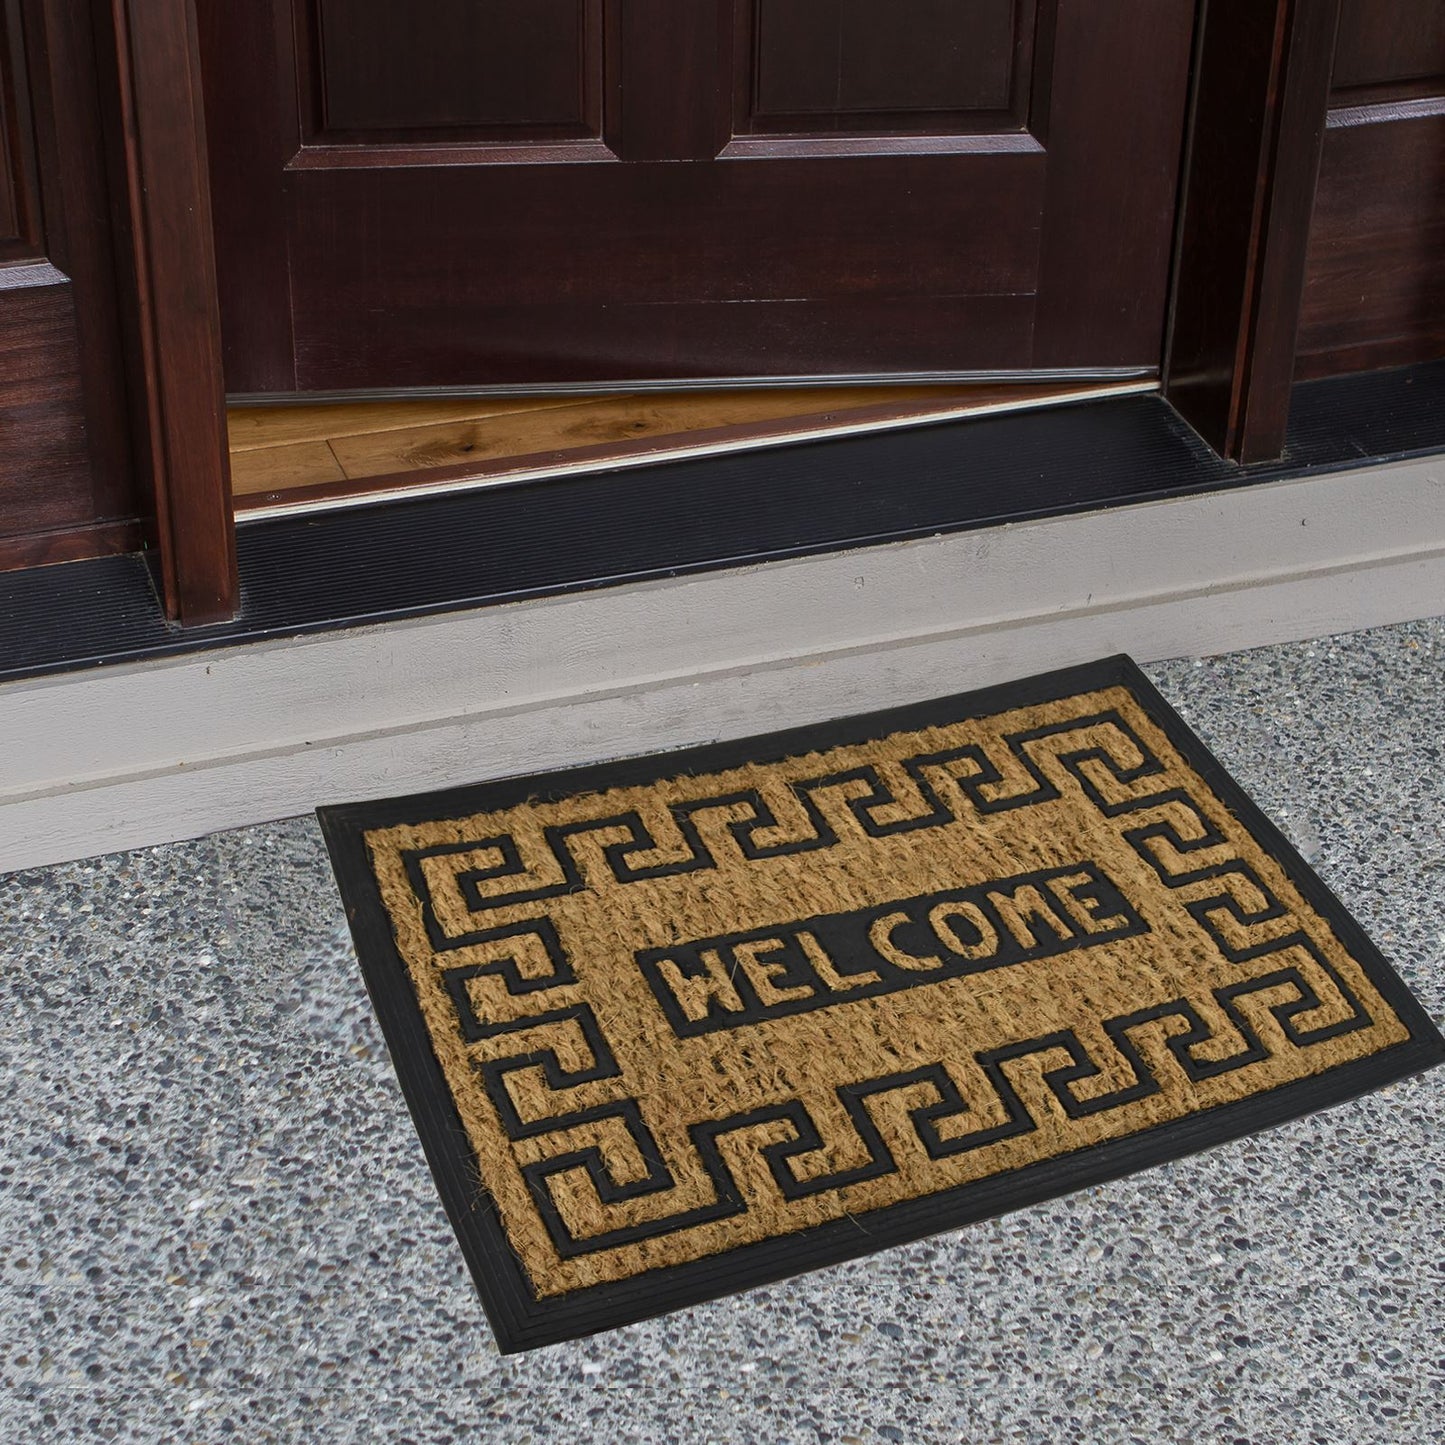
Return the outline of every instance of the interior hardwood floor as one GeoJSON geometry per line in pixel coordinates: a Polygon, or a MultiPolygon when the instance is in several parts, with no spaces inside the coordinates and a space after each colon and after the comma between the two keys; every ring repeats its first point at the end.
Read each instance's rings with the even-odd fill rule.
{"type": "Polygon", "coordinates": [[[228,410],[233,489],[238,513],[331,502],[350,497],[432,485],[500,479],[746,445],[759,445],[842,430],[865,429],[1052,403],[1141,387],[1140,383],[1053,382],[1039,384],[871,386],[660,392],[584,396],[505,397],[242,406],[228,410]]]}

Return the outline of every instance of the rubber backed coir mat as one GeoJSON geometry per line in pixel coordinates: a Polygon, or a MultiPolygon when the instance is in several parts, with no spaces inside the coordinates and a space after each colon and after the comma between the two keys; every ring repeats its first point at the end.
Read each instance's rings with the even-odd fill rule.
{"type": "Polygon", "coordinates": [[[750,740],[320,812],[364,971],[427,1155],[502,1349],[510,1351],[586,1334],[1004,1212],[1282,1122],[1435,1064],[1445,1052],[1440,1035],[1359,928],[1126,657],[998,688],[750,740]]]}

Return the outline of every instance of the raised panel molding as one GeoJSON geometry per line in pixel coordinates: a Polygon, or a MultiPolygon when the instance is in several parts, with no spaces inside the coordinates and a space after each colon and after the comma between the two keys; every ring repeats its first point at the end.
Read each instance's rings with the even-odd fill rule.
{"type": "Polygon", "coordinates": [[[1440,0],[1343,0],[1334,58],[1331,99],[1311,226],[1295,368],[1297,378],[1308,378],[1428,360],[1445,355],[1445,7],[1440,0]]]}
{"type": "Polygon", "coordinates": [[[1445,97],[1334,110],[1327,131],[1311,230],[1295,372],[1302,378],[1430,360],[1445,354],[1445,97]]]}
{"type": "Polygon", "coordinates": [[[317,134],[326,141],[411,137],[425,131],[440,138],[492,141],[585,139],[601,135],[603,3],[591,0],[428,0],[423,23],[411,7],[374,0],[314,0],[311,21],[317,134]]]}
{"type": "Polygon", "coordinates": [[[901,133],[952,124],[961,130],[1020,127],[1027,106],[1028,74],[1036,9],[1035,0],[897,0],[886,6],[867,0],[750,0],[738,6],[738,132],[829,133],[839,131],[901,133]]]}
{"type": "Polygon", "coordinates": [[[76,307],[72,286],[51,266],[43,264],[0,268],[0,445],[0,540],[46,531],[86,525],[94,519],[94,501],[87,483],[90,463],[76,339],[76,307]],[[6,284],[30,280],[30,285],[6,284]]]}
{"type": "Polygon", "coordinates": [[[1443,81],[1434,89],[1445,90],[1445,6],[1438,0],[1343,0],[1332,81],[1337,103],[1354,104],[1365,98],[1383,99],[1382,89],[1418,88],[1418,82],[1434,79],[1443,81]],[[1360,97],[1360,90],[1376,91],[1374,96],[1360,97]]]}
{"type": "Polygon", "coordinates": [[[112,549],[121,533],[134,545],[137,504],[133,485],[111,245],[91,6],[70,0],[0,0],[0,569],[89,556],[112,549]]]}
{"type": "Polygon", "coordinates": [[[28,101],[24,47],[19,0],[0,0],[0,263],[36,259],[43,255],[39,208],[35,188],[35,164],[33,152],[33,122],[28,101]]]}

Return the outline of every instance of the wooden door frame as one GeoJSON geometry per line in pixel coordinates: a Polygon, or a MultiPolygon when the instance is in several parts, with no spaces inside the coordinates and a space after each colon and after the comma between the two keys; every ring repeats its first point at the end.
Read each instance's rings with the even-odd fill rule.
{"type": "MultiPolygon", "coordinates": [[[[1162,364],[1164,395],[1223,457],[1249,462],[1278,455],[1283,448],[1308,234],[1327,104],[1329,72],[1341,0],[1200,0],[1192,95],[1181,181],[1170,320],[1162,364]]],[[[94,0],[113,42],[110,82],[119,126],[120,203],[141,471],[151,482],[151,533],[167,615],[185,627],[234,617],[239,601],[195,0],[94,0]]]]}
{"type": "Polygon", "coordinates": [[[185,627],[228,621],[238,612],[239,592],[200,67],[194,0],[94,0],[100,31],[113,64],[100,82],[116,126],[111,160],[116,176],[116,227],[119,238],[122,302],[131,383],[134,450],[150,508],[147,529],[158,587],[169,619],[185,627]]]}
{"type": "Polygon", "coordinates": [[[1309,236],[1327,116],[1331,71],[1342,0],[1201,0],[1196,36],[1195,71],[1178,207],[1172,302],[1162,368],[1163,395],[1221,456],[1243,463],[1271,460],[1282,453],[1291,396],[1309,236]]]}

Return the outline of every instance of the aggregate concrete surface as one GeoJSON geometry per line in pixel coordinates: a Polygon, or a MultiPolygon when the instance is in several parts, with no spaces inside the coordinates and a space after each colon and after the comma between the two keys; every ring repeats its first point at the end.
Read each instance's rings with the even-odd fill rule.
{"type": "MultiPolygon", "coordinates": [[[[0,878],[0,1443],[63,1441],[534,1442],[829,1442],[1152,1442],[1350,1445],[1445,1442],[1445,1069],[1262,1135],[990,1222],[577,1343],[500,1358],[441,1209],[364,992],[316,824],[300,819],[0,878]]],[[[1348,905],[1438,1021],[1445,1007],[1445,619],[1146,670],[1348,905]]]]}

